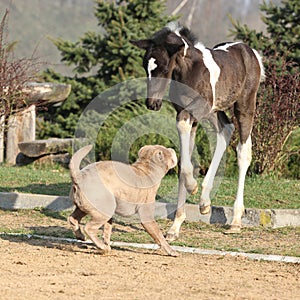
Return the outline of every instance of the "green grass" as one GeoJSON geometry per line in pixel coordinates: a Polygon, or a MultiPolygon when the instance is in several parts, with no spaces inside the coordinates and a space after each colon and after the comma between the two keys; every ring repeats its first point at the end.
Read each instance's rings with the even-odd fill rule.
{"type": "MultiPolygon", "coordinates": [[[[245,207],[251,208],[272,209],[284,208],[289,209],[300,209],[300,180],[279,179],[270,177],[256,176],[252,177],[247,177],[246,179],[244,195],[245,207]]],[[[235,200],[236,191],[237,191],[238,180],[237,176],[233,177],[217,178],[215,186],[212,191],[212,204],[216,206],[232,206],[235,200]]],[[[177,202],[177,180],[175,176],[168,176],[164,178],[162,183],[158,192],[158,199],[163,202],[177,202]]],[[[199,202],[200,192],[193,196],[189,196],[187,202],[196,204],[199,202]]],[[[201,190],[201,184],[204,178],[202,177],[198,179],[199,190],[201,190]]]]}
{"type": "Polygon", "coordinates": [[[31,165],[19,167],[2,165],[0,167],[0,192],[11,192],[34,193],[38,194],[59,195],[68,195],[70,188],[70,176],[68,170],[58,165],[48,166],[37,166],[31,165]]]}
{"type": "MultiPolygon", "coordinates": [[[[56,165],[44,167],[31,165],[20,167],[13,167],[5,165],[0,165],[0,192],[17,192],[56,195],[68,195],[71,182],[68,170],[56,165]]],[[[271,177],[254,176],[246,178],[245,191],[245,207],[252,208],[276,209],[281,208],[296,209],[300,209],[300,180],[279,179],[271,177]]],[[[237,186],[237,177],[217,178],[215,186],[212,192],[212,204],[218,206],[232,206],[234,202],[237,186]]],[[[177,176],[166,176],[163,180],[158,192],[157,201],[176,203],[177,199],[177,176]]],[[[194,196],[188,196],[188,203],[199,203],[200,191],[194,196]]],[[[200,190],[203,177],[198,178],[199,190],[200,190]]]]}

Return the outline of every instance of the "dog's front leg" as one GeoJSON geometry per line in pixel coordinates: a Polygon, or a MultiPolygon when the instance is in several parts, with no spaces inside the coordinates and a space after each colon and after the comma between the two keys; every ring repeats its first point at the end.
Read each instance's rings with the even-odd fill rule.
{"type": "Polygon", "coordinates": [[[149,234],[154,240],[168,255],[176,257],[178,256],[178,253],[174,250],[171,247],[167,242],[164,237],[158,225],[154,219],[153,221],[147,222],[142,223],[142,225],[149,234]]]}

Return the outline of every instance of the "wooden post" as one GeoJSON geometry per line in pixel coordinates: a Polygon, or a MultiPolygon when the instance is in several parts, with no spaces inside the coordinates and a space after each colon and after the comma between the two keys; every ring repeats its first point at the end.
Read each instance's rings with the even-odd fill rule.
{"type": "Polygon", "coordinates": [[[1,157],[1,151],[3,151],[4,138],[3,135],[6,134],[6,147],[5,151],[6,155],[6,162],[12,164],[16,164],[16,159],[20,151],[18,144],[22,142],[30,142],[35,140],[36,120],[36,115],[35,104],[37,103],[47,105],[63,101],[67,98],[71,90],[71,85],[52,83],[42,83],[28,82],[22,91],[27,104],[29,105],[25,110],[9,117],[7,128],[8,129],[3,131],[2,122],[0,117],[0,163],[3,158],[3,153],[1,157]]]}
{"type": "Polygon", "coordinates": [[[31,105],[19,114],[13,115],[9,118],[8,125],[7,135],[6,152],[6,162],[10,164],[16,164],[16,159],[20,151],[18,144],[20,142],[27,142],[35,140],[36,118],[35,105],[31,105]]]}
{"type": "Polygon", "coordinates": [[[0,117],[0,162],[1,164],[4,160],[4,137],[5,121],[5,117],[4,115],[0,117]]]}

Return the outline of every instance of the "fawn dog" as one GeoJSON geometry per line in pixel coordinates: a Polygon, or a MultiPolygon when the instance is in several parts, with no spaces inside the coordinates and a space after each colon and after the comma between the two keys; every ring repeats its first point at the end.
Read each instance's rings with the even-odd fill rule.
{"type": "Polygon", "coordinates": [[[102,161],[91,164],[80,170],[80,164],[82,160],[90,151],[93,146],[89,145],[78,150],[73,156],[69,165],[72,182],[72,187],[70,193],[70,197],[76,207],[73,213],[69,216],[68,220],[71,225],[77,239],[85,240],[85,233],[99,249],[106,252],[110,251],[110,239],[112,228],[112,215],[117,214],[123,216],[130,216],[137,213],[141,220],[141,224],[154,240],[168,255],[177,256],[177,252],[171,248],[165,239],[159,227],[154,218],[155,202],[156,194],[162,179],[169,170],[177,165],[177,159],[175,151],[173,149],[158,145],[148,145],[141,148],[138,153],[138,158],[136,162],[131,165],[115,161],[102,161]],[[81,219],[88,214],[91,218],[81,230],[80,223],[81,219]],[[98,239],[98,229],[104,225],[103,234],[103,240],[98,239]]]}

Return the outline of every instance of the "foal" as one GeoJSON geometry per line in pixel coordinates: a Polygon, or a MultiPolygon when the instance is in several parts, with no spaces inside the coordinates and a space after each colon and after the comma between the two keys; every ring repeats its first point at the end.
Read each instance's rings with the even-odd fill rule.
{"type": "Polygon", "coordinates": [[[216,173],[224,152],[229,143],[234,127],[227,117],[224,111],[233,106],[235,116],[237,120],[240,141],[237,147],[237,153],[239,172],[238,188],[234,208],[234,214],[229,233],[239,232],[241,228],[241,219],[244,211],[243,194],[246,173],[251,161],[251,134],[255,110],[256,96],[260,81],[264,79],[264,71],[261,58],[257,51],[240,42],[218,44],[212,49],[208,49],[198,42],[189,30],[174,23],[170,23],[151,38],[132,42],[136,46],[146,51],[144,58],[144,67],[148,77],[147,84],[147,97],[146,104],[149,110],[157,110],[161,108],[163,96],[169,82],[171,81],[169,95],[177,113],[176,124],[180,140],[180,172],[177,210],[174,222],[167,235],[168,240],[175,240],[179,235],[180,227],[186,216],[185,211],[186,192],[194,194],[198,191],[197,183],[193,176],[193,168],[191,160],[197,126],[199,119],[204,117],[209,119],[217,131],[217,138],[216,149],[211,164],[202,184],[202,190],[200,202],[200,213],[205,214],[210,212],[211,206],[210,193],[216,173]]]}

